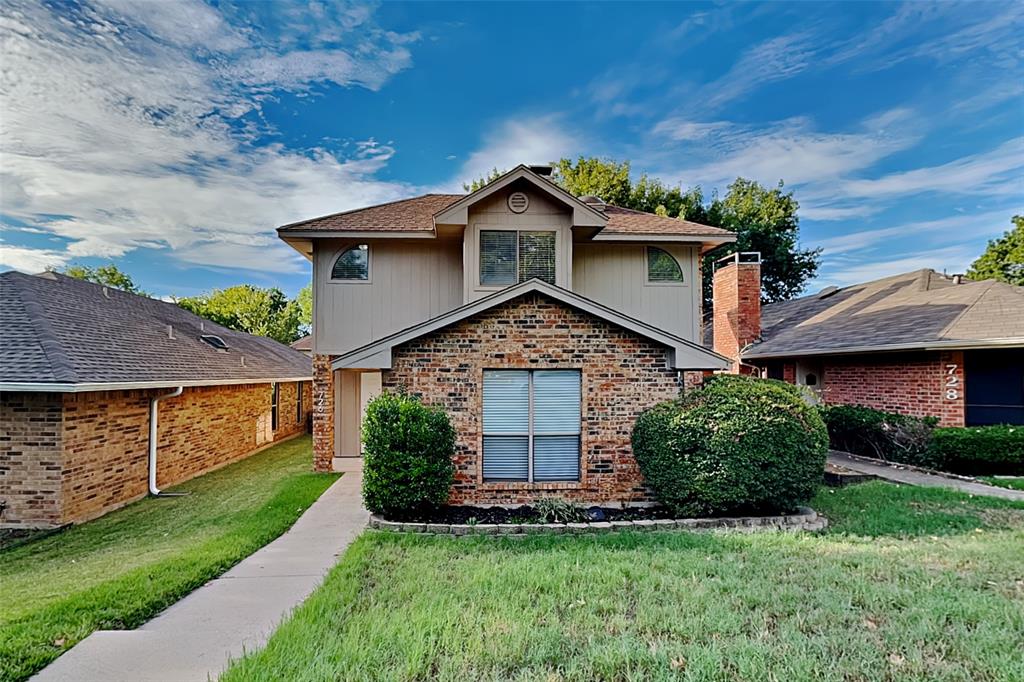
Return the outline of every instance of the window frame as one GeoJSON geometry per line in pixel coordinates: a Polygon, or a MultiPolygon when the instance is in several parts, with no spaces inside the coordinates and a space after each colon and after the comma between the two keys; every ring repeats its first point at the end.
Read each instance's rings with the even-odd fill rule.
{"type": "Polygon", "coordinates": [[[330,266],[327,281],[331,283],[342,284],[355,284],[364,285],[372,283],[373,266],[372,245],[368,242],[349,243],[335,251],[330,261],[330,266]],[[360,248],[361,246],[365,246],[367,264],[366,271],[368,276],[364,279],[353,279],[335,278],[333,275],[337,261],[349,251],[360,248]]]}
{"type": "Polygon", "coordinates": [[[550,228],[488,225],[480,227],[477,231],[476,242],[476,266],[477,270],[476,285],[477,290],[500,290],[521,283],[519,279],[520,273],[520,233],[545,233],[553,235],[554,241],[554,280],[553,284],[557,284],[559,277],[559,252],[561,236],[559,229],[554,227],[550,228]],[[482,266],[483,254],[483,232],[510,232],[515,234],[515,281],[509,284],[488,284],[483,282],[483,270],[482,266]]]}
{"type": "Polygon", "coordinates": [[[662,247],[648,244],[644,246],[643,256],[645,276],[645,286],[667,286],[674,287],[687,286],[687,280],[682,265],[676,255],[662,247]],[[650,279],[650,259],[652,250],[660,251],[672,259],[679,271],[680,279],[671,281],[659,281],[650,279]]]}
{"type": "Polygon", "coordinates": [[[582,455],[583,449],[583,377],[581,368],[571,367],[551,367],[542,369],[508,368],[485,368],[481,374],[480,429],[480,479],[484,484],[499,485],[517,484],[521,485],[550,484],[561,485],[582,483],[583,475],[582,455]],[[483,385],[483,377],[488,371],[503,372],[523,372],[527,374],[528,380],[527,394],[528,398],[527,432],[517,432],[487,433],[483,423],[483,415],[484,401],[482,389],[483,385]],[[548,432],[537,434],[535,428],[535,374],[539,371],[558,371],[573,372],[577,375],[580,394],[579,415],[576,432],[548,432]],[[535,441],[537,437],[542,438],[575,437],[577,444],[577,473],[576,478],[535,480],[535,441]],[[527,479],[487,478],[484,474],[484,463],[485,457],[484,442],[487,437],[496,438],[527,438],[527,479]]]}
{"type": "Polygon", "coordinates": [[[296,423],[301,424],[303,420],[303,402],[304,382],[300,381],[295,383],[297,392],[296,397],[296,423]]]}
{"type": "Polygon", "coordinates": [[[272,382],[271,403],[271,431],[277,431],[280,423],[280,382],[272,382]]]}

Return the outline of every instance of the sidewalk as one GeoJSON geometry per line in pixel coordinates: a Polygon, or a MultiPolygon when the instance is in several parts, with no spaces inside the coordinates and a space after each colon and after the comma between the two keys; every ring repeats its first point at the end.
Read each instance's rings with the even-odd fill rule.
{"type": "Polygon", "coordinates": [[[1017,501],[1024,501],[1024,491],[1018,491],[980,483],[916,471],[837,451],[830,451],[828,461],[832,464],[865,474],[873,475],[879,478],[912,485],[939,487],[957,490],[968,494],[994,497],[1017,501]]]}
{"type": "Polygon", "coordinates": [[[225,573],[185,597],[139,629],[126,631],[96,631],[31,679],[41,682],[203,682],[217,677],[231,658],[263,646],[276,626],[317,587],[343,551],[365,526],[369,516],[361,504],[361,459],[346,466],[347,472],[302,515],[290,530],[225,573]]]}

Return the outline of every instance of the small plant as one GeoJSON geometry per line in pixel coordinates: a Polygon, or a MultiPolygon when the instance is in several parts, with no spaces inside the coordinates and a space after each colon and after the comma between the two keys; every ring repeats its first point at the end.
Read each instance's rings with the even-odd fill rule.
{"type": "Polygon", "coordinates": [[[540,523],[576,523],[589,521],[589,514],[586,508],[578,504],[558,498],[546,498],[538,501],[534,506],[540,523]]]}
{"type": "Polygon", "coordinates": [[[930,417],[921,418],[886,412],[867,407],[851,405],[832,405],[819,408],[829,432],[830,442],[833,448],[864,456],[924,466],[934,466],[938,464],[929,454],[929,445],[937,419],[930,417]]]}
{"type": "Polygon", "coordinates": [[[363,439],[365,447],[363,477],[363,497],[369,511],[400,519],[447,502],[454,476],[453,456],[455,449],[455,432],[444,410],[424,406],[417,398],[404,394],[383,393],[368,404],[363,425],[363,439]]]}

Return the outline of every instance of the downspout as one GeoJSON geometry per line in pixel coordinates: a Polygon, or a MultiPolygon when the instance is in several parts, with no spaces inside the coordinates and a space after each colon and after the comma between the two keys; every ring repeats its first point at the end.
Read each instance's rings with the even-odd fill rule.
{"type": "Polygon", "coordinates": [[[148,483],[149,493],[154,496],[166,495],[157,486],[157,461],[158,439],[158,404],[162,399],[182,396],[184,386],[180,386],[172,392],[152,397],[150,403],[149,436],[148,471],[148,483]]]}

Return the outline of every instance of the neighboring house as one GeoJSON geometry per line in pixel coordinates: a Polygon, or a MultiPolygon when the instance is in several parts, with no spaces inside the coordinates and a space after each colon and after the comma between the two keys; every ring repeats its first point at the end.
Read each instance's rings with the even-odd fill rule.
{"type": "Polygon", "coordinates": [[[909,415],[938,417],[941,425],[956,426],[1002,423],[1024,424],[1024,288],[990,280],[974,282],[925,269],[842,288],[829,287],[816,294],[760,307],[755,292],[759,290],[759,265],[741,263],[739,284],[729,271],[715,272],[715,315],[713,348],[722,354],[759,369],[766,376],[806,386],[825,403],[861,405],[909,415]],[[723,297],[723,311],[734,310],[739,336],[719,328],[719,297],[723,297]]]}
{"type": "Polygon", "coordinates": [[[35,275],[7,272],[0,274],[0,527],[49,527],[88,520],[152,492],[245,457],[266,446],[304,431],[312,401],[310,359],[272,340],[226,329],[171,304],[53,273],[35,275]]]}
{"type": "Polygon", "coordinates": [[[308,334],[300,338],[290,344],[290,347],[308,356],[312,356],[313,347],[312,344],[312,334],[308,334]]]}
{"type": "Polygon", "coordinates": [[[726,367],[726,359],[701,347],[701,254],[735,238],[731,231],[606,205],[595,197],[575,198],[549,179],[551,168],[519,166],[469,195],[432,194],[308,220],[279,228],[279,236],[313,262],[314,457],[317,469],[330,470],[333,457],[360,455],[360,420],[364,403],[380,389],[406,390],[447,411],[457,431],[456,477],[452,502],[520,503],[548,494],[583,501],[643,502],[647,497],[629,444],[634,420],[642,409],[677,395],[692,374],[726,367]]]}

